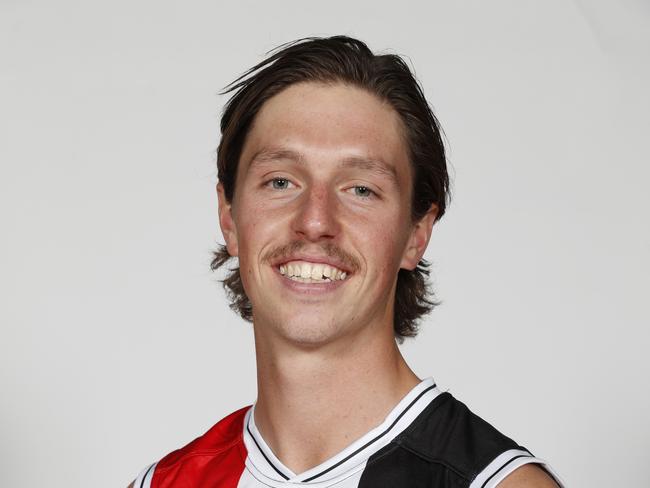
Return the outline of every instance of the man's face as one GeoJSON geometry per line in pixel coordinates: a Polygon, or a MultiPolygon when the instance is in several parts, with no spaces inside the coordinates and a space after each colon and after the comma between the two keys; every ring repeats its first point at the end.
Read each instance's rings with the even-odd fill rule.
{"type": "Polygon", "coordinates": [[[392,333],[393,305],[397,272],[401,268],[413,269],[424,251],[435,216],[415,226],[410,220],[412,174],[400,119],[394,109],[366,91],[341,84],[300,83],[291,86],[266,102],[256,117],[241,154],[234,197],[230,205],[224,200],[223,189],[219,190],[221,225],[230,254],[238,256],[244,288],[253,306],[253,317],[257,334],[270,334],[305,346],[316,345],[364,331],[392,333]]]}

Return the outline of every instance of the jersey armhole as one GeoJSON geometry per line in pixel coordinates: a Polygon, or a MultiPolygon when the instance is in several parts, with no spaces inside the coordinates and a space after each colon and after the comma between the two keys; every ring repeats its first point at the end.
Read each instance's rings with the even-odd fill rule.
{"type": "Polygon", "coordinates": [[[529,451],[521,449],[512,449],[502,453],[486,466],[474,479],[468,488],[496,488],[498,484],[516,469],[526,464],[532,463],[540,465],[554,480],[560,488],[565,488],[563,481],[545,461],[532,455],[529,451]]]}
{"type": "Polygon", "coordinates": [[[134,481],[133,488],[151,488],[151,482],[153,478],[154,471],[157,463],[153,463],[141,471],[134,481]]]}

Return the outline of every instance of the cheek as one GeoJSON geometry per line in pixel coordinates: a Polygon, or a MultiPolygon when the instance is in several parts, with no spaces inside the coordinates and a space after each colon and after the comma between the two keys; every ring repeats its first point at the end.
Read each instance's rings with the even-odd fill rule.
{"type": "Polygon", "coordinates": [[[376,273],[386,279],[391,280],[399,267],[403,246],[403,239],[399,234],[401,230],[394,232],[387,232],[386,229],[391,229],[387,226],[376,226],[369,232],[365,234],[363,239],[366,258],[368,265],[372,266],[376,271],[376,273]]]}
{"type": "Polygon", "coordinates": [[[246,219],[246,222],[238,226],[238,241],[240,257],[240,265],[244,266],[255,260],[254,253],[255,255],[257,249],[264,239],[265,230],[262,223],[254,219],[246,219]]]}
{"type": "Polygon", "coordinates": [[[271,218],[261,205],[249,205],[239,207],[239,214],[244,218],[238,218],[236,226],[237,228],[239,252],[239,261],[243,276],[245,269],[248,275],[254,272],[254,268],[259,264],[260,257],[268,247],[269,243],[273,241],[279,227],[277,219],[271,218]]]}
{"type": "Polygon", "coordinates": [[[239,240],[238,244],[239,248],[239,261],[240,277],[244,288],[249,298],[255,298],[255,287],[251,285],[255,282],[255,276],[259,273],[255,270],[259,261],[260,250],[258,247],[260,243],[260,237],[259,230],[255,225],[255,221],[247,221],[245,225],[240,225],[238,229],[239,240]]]}

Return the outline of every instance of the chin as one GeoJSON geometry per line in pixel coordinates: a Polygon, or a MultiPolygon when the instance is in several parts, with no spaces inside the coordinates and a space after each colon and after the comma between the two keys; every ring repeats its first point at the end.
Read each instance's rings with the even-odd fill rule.
{"type": "Polygon", "coordinates": [[[279,317],[275,317],[272,323],[267,323],[266,326],[275,329],[276,334],[288,343],[304,348],[313,348],[331,343],[335,341],[345,334],[345,327],[341,320],[336,320],[332,317],[315,317],[311,315],[307,317],[294,316],[290,318],[283,319],[279,317]]]}

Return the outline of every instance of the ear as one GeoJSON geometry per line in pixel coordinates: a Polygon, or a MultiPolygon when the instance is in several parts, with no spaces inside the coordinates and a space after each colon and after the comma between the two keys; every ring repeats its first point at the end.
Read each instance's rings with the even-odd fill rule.
{"type": "Polygon", "coordinates": [[[238,242],[236,228],[232,214],[232,204],[228,202],[225,195],[225,191],[221,182],[220,181],[217,185],[219,222],[221,230],[225,240],[228,253],[233,257],[238,256],[238,242]]]}
{"type": "Polygon", "coordinates": [[[437,205],[433,204],[427,213],[417,222],[413,226],[401,261],[400,268],[411,270],[415,269],[417,265],[422,258],[429,242],[433,225],[434,224],[438,213],[438,209],[437,205]]]}

